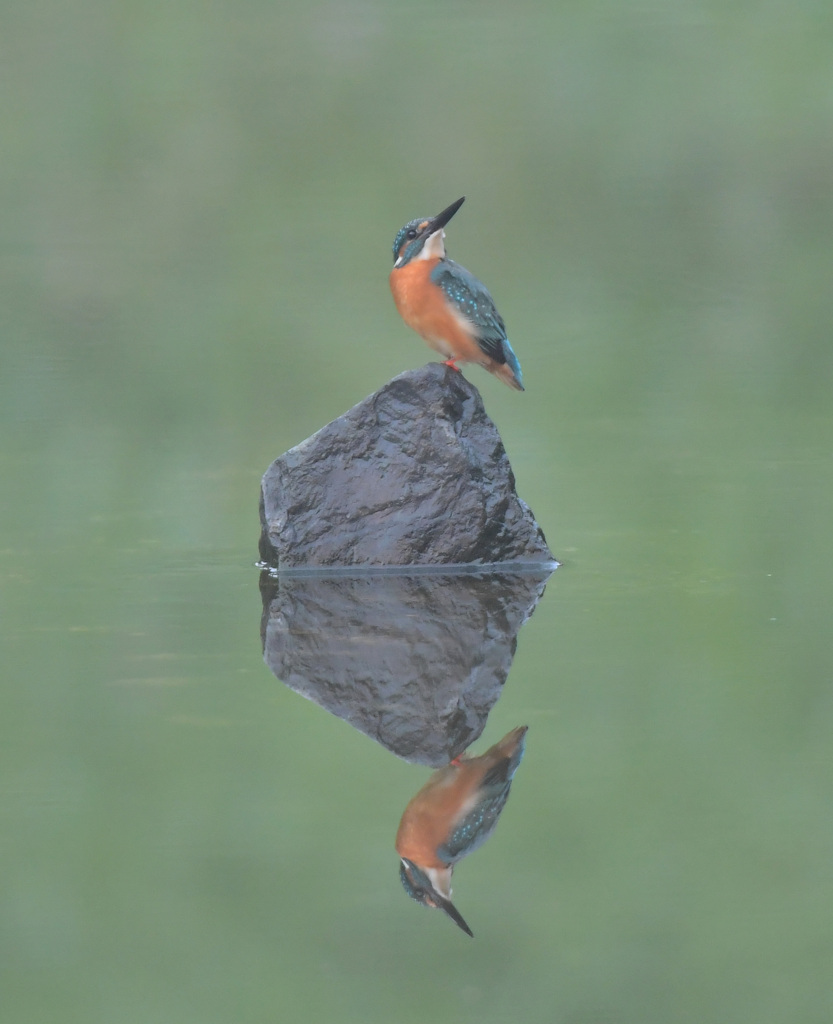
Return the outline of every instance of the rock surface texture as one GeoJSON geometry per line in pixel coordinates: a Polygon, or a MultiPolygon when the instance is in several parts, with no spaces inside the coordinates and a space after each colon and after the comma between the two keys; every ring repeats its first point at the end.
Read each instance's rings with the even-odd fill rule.
{"type": "Polygon", "coordinates": [[[406,372],[276,460],[268,469],[262,480],[260,553],[263,561],[280,569],[554,563],[554,558],[529,508],[516,494],[514,477],[498,431],[485,412],[479,392],[460,372],[433,362],[418,370],[406,372]]]}

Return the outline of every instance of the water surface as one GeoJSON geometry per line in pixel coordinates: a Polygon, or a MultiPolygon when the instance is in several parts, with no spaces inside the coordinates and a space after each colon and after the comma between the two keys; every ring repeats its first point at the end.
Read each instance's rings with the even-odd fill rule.
{"type": "Polygon", "coordinates": [[[831,524],[833,517],[831,370],[830,14],[824,5],[514,5],[345,3],[234,6],[51,4],[12,5],[3,41],[7,96],[2,223],[4,329],[0,338],[0,624],[4,686],[0,698],[0,1004],[9,1022],[477,1021],[580,1022],[829,1021],[833,927],[831,524]],[[404,899],[393,844],[399,813],[428,775],[280,683],[262,661],[257,559],[259,477],[271,460],[399,373],[432,357],[398,321],[387,288],[391,241],[400,225],[468,195],[448,234],[449,252],[490,285],[524,369],[528,392],[519,396],[475,368],[469,371],[502,435],[519,485],[562,565],[520,634],[508,676],[474,751],[526,723],[528,749],[495,837],[454,874],[476,940],[404,899]]]}

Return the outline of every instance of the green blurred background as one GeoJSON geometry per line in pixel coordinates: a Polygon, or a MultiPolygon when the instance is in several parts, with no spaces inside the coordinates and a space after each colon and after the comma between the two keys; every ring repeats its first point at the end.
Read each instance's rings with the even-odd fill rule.
{"type": "Polygon", "coordinates": [[[412,1021],[664,1024],[679,1021],[829,1022],[833,1017],[833,645],[831,639],[833,220],[833,7],[827,2],[401,2],[10,2],[2,31],[0,490],[0,1019],[10,1024],[96,1022],[412,1021]],[[490,285],[522,363],[529,390],[520,396],[476,368],[468,368],[504,438],[520,487],[563,565],[521,636],[513,670],[482,743],[528,722],[528,752],[495,838],[455,874],[455,900],[477,936],[472,943],[440,915],[411,906],[400,888],[392,843],[401,809],[427,776],[282,687],[261,663],[256,559],[258,478],[271,460],[400,372],[433,356],[398,320],[386,286],[393,235],[408,218],[433,214],[465,192],[469,200],[448,229],[448,251],[490,285]]]}

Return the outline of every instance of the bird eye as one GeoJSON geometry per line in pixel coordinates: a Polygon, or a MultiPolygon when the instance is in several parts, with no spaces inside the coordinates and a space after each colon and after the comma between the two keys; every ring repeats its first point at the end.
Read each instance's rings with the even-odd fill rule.
{"type": "Polygon", "coordinates": [[[411,240],[416,238],[418,232],[414,229],[409,229],[407,233],[407,238],[411,240]]]}

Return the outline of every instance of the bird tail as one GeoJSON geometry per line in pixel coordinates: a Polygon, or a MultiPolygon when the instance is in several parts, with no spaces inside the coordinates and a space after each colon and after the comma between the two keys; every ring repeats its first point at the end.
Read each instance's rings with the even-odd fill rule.
{"type": "Polygon", "coordinates": [[[509,342],[508,339],[502,339],[502,349],[505,360],[505,367],[508,372],[500,373],[501,377],[512,387],[520,391],[524,391],[523,378],[520,363],[509,342]]]}
{"type": "Polygon", "coordinates": [[[510,780],[519,766],[525,750],[525,737],[528,730],[527,725],[516,728],[509,733],[492,748],[504,761],[506,775],[510,780]]]}

